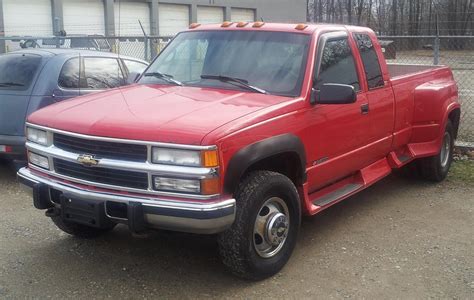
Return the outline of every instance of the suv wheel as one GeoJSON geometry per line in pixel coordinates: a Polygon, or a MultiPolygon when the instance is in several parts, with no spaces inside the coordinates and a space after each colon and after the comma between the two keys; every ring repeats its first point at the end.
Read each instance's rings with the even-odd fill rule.
{"type": "Polygon", "coordinates": [[[289,178],[279,173],[267,171],[257,171],[249,174],[238,187],[236,194],[237,205],[236,218],[231,228],[220,235],[218,240],[221,259],[228,269],[235,274],[244,278],[256,280],[264,279],[277,273],[287,262],[294,248],[301,220],[301,210],[299,198],[296,188],[289,178]]]}

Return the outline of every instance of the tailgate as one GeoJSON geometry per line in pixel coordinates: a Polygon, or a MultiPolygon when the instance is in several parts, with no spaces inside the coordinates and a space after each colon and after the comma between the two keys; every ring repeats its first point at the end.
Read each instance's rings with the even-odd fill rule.
{"type": "Polygon", "coordinates": [[[29,95],[19,94],[3,94],[0,90],[0,135],[24,135],[24,127],[25,119],[30,97],[29,95]]]}

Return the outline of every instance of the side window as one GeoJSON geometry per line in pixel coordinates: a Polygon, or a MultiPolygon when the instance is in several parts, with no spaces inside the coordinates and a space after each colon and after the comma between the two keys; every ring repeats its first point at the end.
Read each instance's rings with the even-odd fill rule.
{"type": "Polygon", "coordinates": [[[367,34],[354,34],[354,38],[356,41],[363,63],[367,79],[369,89],[373,89],[382,86],[384,86],[384,82],[378,58],[370,38],[367,34]]]}
{"type": "Polygon", "coordinates": [[[318,77],[316,81],[316,89],[319,89],[320,86],[326,83],[331,83],[352,85],[356,91],[360,91],[360,86],[354,60],[347,38],[340,38],[342,39],[328,40],[326,43],[323,50],[320,68],[318,77]]]}
{"type": "Polygon", "coordinates": [[[72,58],[74,59],[69,59],[63,66],[60,73],[58,81],[58,85],[61,87],[71,89],[78,89],[79,87],[79,71],[80,67],[79,62],[79,58],[72,58]]]}
{"type": "Polygon", "coordinates": [[[123,60],[130,74],[131,73],[136,73],[140,74],[146,69],[147,65],[140,62],[129,60],[125,60],[127,59],[123,60]]]}
{"type": "Polygon", "coordinates": [[[86,57],[84,60],[85,77],[86,83],[88,89],[105,89],[118,87],[124,84],[124,77],[118,63],[118,60],[113,58],[99,58],[86,57]]]}

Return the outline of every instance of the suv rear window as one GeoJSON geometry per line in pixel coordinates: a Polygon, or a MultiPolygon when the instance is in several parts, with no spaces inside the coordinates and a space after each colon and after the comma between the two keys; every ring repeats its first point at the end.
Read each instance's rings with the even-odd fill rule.
{"type": "Polygon", "coordinates": [[[0,56],[0,90],[27,90],[30,86],[35,76],[42,59],[40,55],[24,54],[9,54],[0,56]]]}

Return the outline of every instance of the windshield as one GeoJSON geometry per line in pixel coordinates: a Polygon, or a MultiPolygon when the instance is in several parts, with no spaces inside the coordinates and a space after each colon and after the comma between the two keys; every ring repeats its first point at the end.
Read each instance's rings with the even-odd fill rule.
{"type": "Polygon", "coordinates": [[[27,90],[31,83],[41,62],[41,56],[28,54],[10,54],[0,56],[0,90],[27,90]]]}
{"type": "Polygon", "coordinates": [[[140,83],[156,83],[171,84],[169,77],[185,85],[231,89],[241,89],[249,91],[248,85],[272,94],[287,96],[296,96],[300,95],[304,74],[310,38],[309,35],[282,32],[246,31],[198,31],[194,32],[185,32],[176,36],[170,44],[161,53],[146,72],[150,74],[158,74],[165,75],[169,78],[161,76],[143,76],[140,83]],[[229,77],[245,81],[246,85],[230,80],[229,77]]]}

